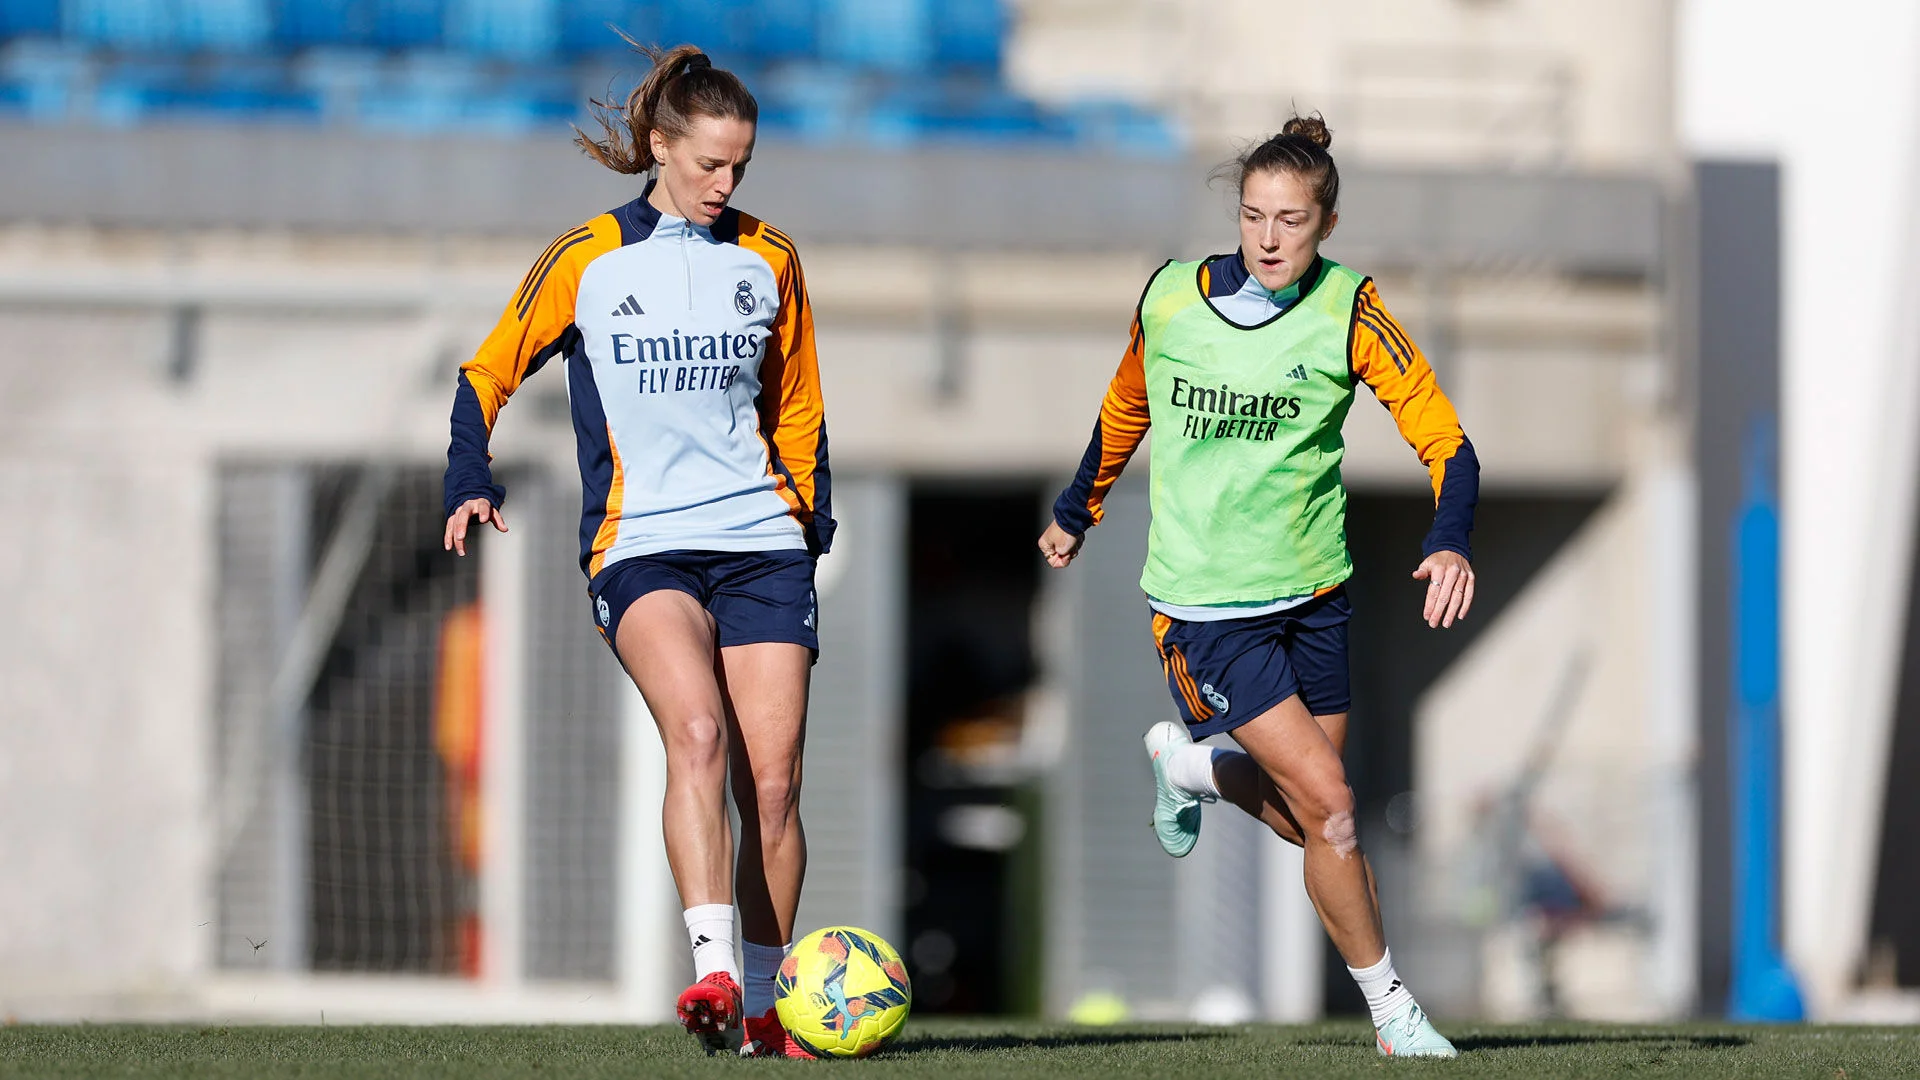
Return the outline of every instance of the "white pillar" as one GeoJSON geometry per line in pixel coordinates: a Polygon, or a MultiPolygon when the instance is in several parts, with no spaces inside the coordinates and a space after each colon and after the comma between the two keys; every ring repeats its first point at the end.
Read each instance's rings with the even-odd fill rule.
{"type": "Polygon", "coordinates": [[[1322,926],[1304,887],[1304,851],[1263,829],[1261,844],[1262,946],[1262,1010],[1266,1020],[1285,1023],[1302,1023],[1320,1019],[1323,1009],[1323,951],[1326,943],[1322,926]]]}
{"type": "Polygon", "coordinates": [[[478,884],[481,926],[481,978],[490,988],[518,987],[524,974],[526,777],[525,751],[527,624],[529,619],[527,541],[522,533],[499,534],[488,529],[479,546],[484,661],[481,784],[482,858],[478,884]]]}
{"type": "Polygon", "coordinates": [[[619,800],[617,910],[618,978],[629,1016],[638,1023],[669,1020],[678,988],[671,979],[687,949],[685,939],[673,935],[679,907],[664,848],[661,817],[666,778],[664,749],[644,700],[629,680],[622,690],[620,795],[619,800]]]}
{"type": "MultiPolygon", "coordinates": [[[[310,798],[302,760],[306,718],[305,705],[285,703],[263,719],[268,773],[262,803],[266,821],[270,919],[261,939],[272,942],[270,967],[285,972],[304,972],[308,966],[310,798]]],[[[272,472],[269,520],[278,524],[271,590],[276,655],[290,641],[306,600],[312,526],[310,472],[301,466],[285,466],[272,472]]]]}
{"type": "Polygon", "coordinates": [[[1698,596],[1695,526],[1698,514],[1695,479],[1675,438],[1650,467],[1641,492],[1646,560],[1651,572],[1642,607],[1648,620],[1645,633],[1648,698],[1644,719],[1650,751],[1648,795],[1652,803],[1652,831],[1648,839],[1653,866],[1647,903],[1651,922],[1645,985],[1651,1002],[1664,1016],[1681,1017],[1692,1013],[1698,996],[1698,798],[1694,778],[1698,756],[1697,691],[1697,609],[1687,598],[1698,596]]]}

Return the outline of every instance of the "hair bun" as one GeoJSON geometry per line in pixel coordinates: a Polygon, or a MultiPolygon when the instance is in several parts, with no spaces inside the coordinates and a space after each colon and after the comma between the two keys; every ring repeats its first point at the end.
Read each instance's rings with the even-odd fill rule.
{"type": "Polygon", "coordinates": [[[1310,116],[1295,116],[1286,123],[1282,130],[1282,135],[1303,137],[1322,149],[1330,148],[1332,140],[1331,133],[1322,117],[1317,113],[1310,116]]]}

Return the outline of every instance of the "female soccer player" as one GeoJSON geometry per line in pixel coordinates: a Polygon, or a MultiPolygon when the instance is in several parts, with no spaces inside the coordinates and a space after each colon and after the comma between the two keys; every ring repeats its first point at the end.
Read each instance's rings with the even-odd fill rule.
{"type": "Polygon", "coordinates": [[[1133,320],[1130,345],[1107,392],[1087,453],[1038,544],[1052,567],[1066,567],[1101,514],[1103,498],[1151,427],[1151,541],[1142,580],[1167,681],[1184,726],[1162,721],[1145,735],[1156,785],[1155,832],[1168,854],[1184,857],[1197,841],[1201,802],[1225,798],[1305,850],[1305,885],[1326,930],[1368,999],[1380,1054],[1454,1057],[1454,1047],[1436,1032],[1393,969],[1341,759],[1349,705],[1346,580],[1352,568],[1345,542],[1342,424],[1361,381],[1382,401],[1431,474],[1438,509],[1414,578],[1428,582],[1423,616],[1430,626],[1450,626],[1470,610],[1474,582],[1467,543],[1478,486],[1478,462],[1423,356],[1382,305],[1371,280],[1317,253],[1336,225],[1339,179],[1322,120],[1298,117],[1229,166],[1240,190],[1240,250],[1191,263],[1169,262],[1151,277],[1133,320]],[[1245,753],[1196,746],[1192,739],[1229,731],[1245,753]]]}
{"type": "Polygon", "coordinates": [[[806,1054],[790,1044],[773,1011],[773,980],[790,939],[807,858],[798,805],[810,666],[818,648],[813,569],[833,536],[824,416],[805,280],[792,242],[784,233],[728,205],[755,147],[757,103],[740,81],[691,45],[646,51],[654,67],[621,107],[597,105],[605,138],[577,137],[586,154],[621,174],[658,170],[637,198],[562,235],[537,260],[476,356],[462,367],[451,420],[444,544],[463,555],[470,521],[506,530],[486,448],[498,411],[522,380],[556,357],[564,359],[584,491],[580,558],[597,627],[643,695],[667,750],[664,842],[683,908],[698,980],[678,998],[679,1019],[714,1052],[744,1017],[743,1054],[806,1054]],[[729,775],[742,822],[737,862],[724,794],[729,775]],[[736,894],[745,962],[744,986],[733,955],[736,894]]]}

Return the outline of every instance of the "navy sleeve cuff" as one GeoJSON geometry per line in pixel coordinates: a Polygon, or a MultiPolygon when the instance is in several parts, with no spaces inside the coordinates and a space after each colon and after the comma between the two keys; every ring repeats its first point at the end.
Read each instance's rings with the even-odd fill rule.
{"type": "Polygon", "coordinates": [[[1103,431],[1101,423],[1096,419],[1090,441],[1074,478],[1056,500],[1053,510],[1054,521],[1064,530],[1077,537],[1083,536],[1095,523],[1090,503],[1102,456],[1103,431]]]}
{"type": "Polygon", "coordinates": [[[1470,560],[1472,556],[1469,540],[1477,504],[1479,467],[1476,454],[1470,441],[1463,438],[1461,445],[1446,463],[1433,524],[1422,545],[1423,558],[1439,551],[1452,551],[1470,560]]]}
{"type": "Polygon", "coordinates": [[[477,397],[464,372],[459,379],[450,421],[450,440],[444,486],[445,515],[450,516],[459,505],[472,499],[486,498],[497,508],[504,504],[505,489],[493,481],[488,452],[488,431],[477,397]]]}

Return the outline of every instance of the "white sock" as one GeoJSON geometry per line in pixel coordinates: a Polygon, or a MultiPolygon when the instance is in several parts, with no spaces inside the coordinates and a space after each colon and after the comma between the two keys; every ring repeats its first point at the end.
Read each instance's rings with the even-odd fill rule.
{"type": "Polygon", "coordinates": [[[1375,1028],[1415,1000],[1395,971],[1388,949],[1376,964],[1364,969],[1347,968],[1365,996],[1375,1028]]]}
{"type": "Polygon", "coordinates": [[[1220,797],[1214,773],[1215,756],[1234,752],[1193,743],[1175,750],[1166,765],[1166,777],[1176,788],[1196,797],[1212,800],[1220,797]]]}
{"type": "Polygon", "coordinates": [[[792,945],[763,945],[743,940],[741,946],[744,960],[745,978],[743,985],[743,1006],[747,1016],[760,1017],[775,1006],[775,981],[780,967],[792,945]]]}
{"type": "Polygon", "coordinates": [[[735,961],[734,942],[734,906],[725,904],[704,904],[685,909],[682,918],[689,933],[697,981],[716,971],[726,971],[738,984],[740,977],[735,961]]]}

